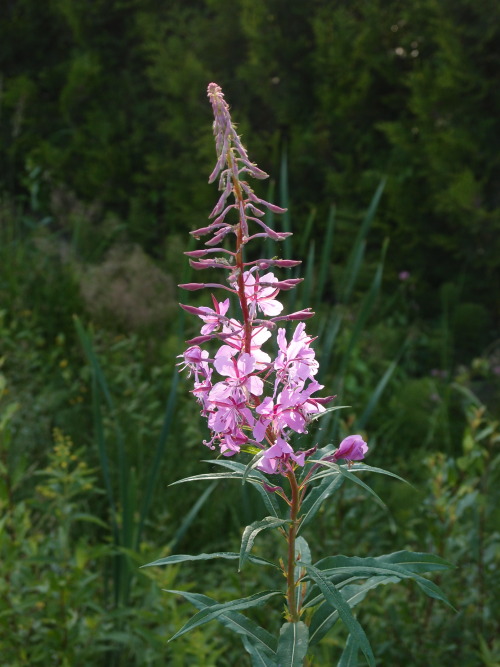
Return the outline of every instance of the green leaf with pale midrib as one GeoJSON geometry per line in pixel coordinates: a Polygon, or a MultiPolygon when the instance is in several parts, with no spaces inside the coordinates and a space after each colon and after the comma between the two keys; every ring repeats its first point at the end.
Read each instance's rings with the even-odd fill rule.
{"type": "MultiPolygon", "coordinates": [[[[165,557],[144,565],[141,567],[149,567],[153,566],[170,565],[190,561],[203,561],[221,558],[235,560],[240,558],[240,554],[233,552],[213,552],[215,553],[207,554],[203,553],[195,556],[186,554],[177,554],[165,557]]],[[[255,556],[249,554],[248,558],[252,563],[263,565],[268,565],[279,569],[277,565],[265,559],[255,556]]]]}
{"type": "Polygon", "coordinates": [[[254,522],[246,527],[243,532],[240,551],[239,570],[241,570],[245,562],[250,556],[250,552],[257,536],[261,531],[282,526],[290,522],[290,520],[275,518],[277,517],[265,517],[264,519],[254,522]]]}
{"type": "Polygon", "coordinates": [[[304,512],[297,533],[314,518],[319,510],[323,502],[328,498],[343,484],[344,478],[339,474],[332,480],[326,479],[319,485],[312,489],[302,505],[302,511],[304,512]]]}
{"type": "Polygon", "coordinates": [[[170,486],[181,484],[186,482],[195,481],[201,481],[219,479],[242,479],[242,473],[232,472],[222,473],[206,473],[188,477],[180,480],[177,480],[169,485],[170,486]]]}
{"type": "MultiPolygon", "coordinates": [[[[338,610],[332,608],[327,602],[324,602],[314,613],[311,619],[310,628],[310,645],[317,644],[327,633],[339,618],[338,610]]],[[[351,608],[355,606],[364,599],[368,592],[380,585],[385,585],[389,583],[398,583],[399,579],[394,576],[390,577],[376,576],[360,585],[349,585],[342,589],[341,593],[344,598],[351,608]]]]}
{"type": "Polygon", "coordinates": [[[348,604],[344,599],[338,589],[326,578],[324,574],[314,566],[304,565],[311,579],[315,581],[321,590],[326,602],[338,611],[341,619],[360,647],[368,662],[371,667],[375,667],[375,662],[374,655],[367,637],[363,629],[353,614],[348,604]]]}
{"type": "MultiPolygon", "coordinates": [[[[193,616],[169,641],[171,641],[185,634],[191,630],[218,618],[221,615],[233,611],[238,611],[262,605],[269,599],[278,595],[283,596],[283,592],[279,590],[273,590],[260,592],[248,597],[235,600],[224,603],[217,603],[209,607],[202,610],[193,616]]],[[[184,594],[180,591],[163,589],[166,592],[184,594]]]]}
{"type": "Polygon", "coordinates": [[[304,622],[301,621],[293,623],[287,623],[283,624],[280,630],[280,634],[277,651],[277,662],[280,667],[302,667],[307,653],[309,642],[309,633],[308,628],[304,622]]]}
{"type": "MultiPolygon", "coordinates": [[[[339,556],[325,558],[315,565],[322,572],[327,579],[341,574],[361,577],[366,576],[367,578],[375,575],[386,576],[396,576],[402,579],[411,579],[429,596],[439,600],[453,608],[451,604],[437,585],[414,572],[417,563],[409,563],[410,567],[405,567],[405,563],[395,563],[375,558],[366,558],[339,556]]],[[[434,556],[428,563],[428,571],[449,569],[449,564],[434,556]]],[[[422,568],[422,560],[417,566],[422,568]]]]}
{"type": "Polygon", "coordinates": [[[379,565],[384,563],[399,564],[403,565],[413,572],[421,572],[450,569],[455,566],[442,558],[435,555],[422,552],[413,552],[405,550],[401,550],[388,554],[383,554],[379,556],[366,558],[354,556],[354,557],[342,555],[330,556],[324,558],[315,563],[315,567],[322,570],[327,568],[330,569],[337,567],[368,564],[379,565]]]}
{"type": "Polygon", "coordinates": [[[242,636],[242,642],[245,649],[250,656],[252,661],[252,667],[279,667],[276,662],[262,646],[251,641],[249,637],[242,636]]]}
{"type": "Polygon", "coordinates": [[[337,667],[358,667],[358,661],[359,645],[356,641],[352,634],[349,634],[344,650],[338,663],[337,667]]]}
{"type": "MultiPolygon", "coordinates": [[[[276,654],[277,642],[276,638],[263,628],[259,626],[253,621],[242,614],[233,611],[220,615],[217,620],[237,634],[249,637],[253,643],[260,644],[264,649],[272,654],[276,654]]],[[[185,591],[176,591],[200,610],[217,605],[216,601],[209,597],[204,595],[185,591]]]]}
{"type": "MultiPolygon", "coordinates": [[[[279,505],[274,494],[272,493],[268,493],[262,486],[268,482],[267,478],[259,471],[253,469],[252,472],[246,479],[257,491],[261,497],[268,511],[273,515],[277,517],[281,516],[279,505]]],[[[231,461],[227,459],[218,459],[211,461],[203,461],[227,468],[236,472],[244,473],[246,466],[241,463],[235,461],[231,461]]]]}

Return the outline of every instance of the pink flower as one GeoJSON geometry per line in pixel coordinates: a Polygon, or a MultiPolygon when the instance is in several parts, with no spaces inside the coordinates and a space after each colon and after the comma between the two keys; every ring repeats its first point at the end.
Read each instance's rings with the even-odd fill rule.
{"type": "Polygon", "coordinates": [[[345,438],[341,443],[339,447],[334,454],[334,460],[343,459],[353,461],[362,460],[368,450],[368,447],[366,443],[360,435],[352,435],[345,438]]]}
{"type": "MultiPolygon", "coordinates": [[[[220,194],[210,215],[211,223],[190,233],[197,238],[209,236],[204,248],[186,252],[194,269],[218,268],[228,272],[226,284],[190,282],[179,286],[190,291],[206,288],[222,289],[232,294],[239,301],[241,321],[228,317],[230,298],[220,302],[212,295],[213,307],[181,305],[184,310],[202,319],[201,335],[191,339],[179,365],[195,379],[193,393],[201,406],[211,432],[210,440],[203,442],[212,449],[218,447],[224,456],[232,456],[246,444],[262,448],[262,457],[257,467],[264,472],[286,474],[296,465],[304,466],[305,458],[315,451],[295,452],[289,442],[293,433],[305,433],[313,416],[325,411],[325,406],[333,397],[314,398],[315,393],[324,388],[315,379],[319,367],[311,344],[315,340],[306,333],[304,321],[314,315],[310,307],[282,315],[283,305],[277,298],[280,292],[295,288],[303,279],[295,277],[277,277],[268,269],[290,269],[301,262],[278,258],[245,260],[244,249],[252,239],[268,238],[280,242],[292,233],[275,231],[266,224],[265,210],[281,214],[285,210],[257,196],[245,178],[267,178],[266,174],[251,162],[231,119],[228,106],[219,85],[212,83],[207,88],[213,111],[217,161],[209,182],[217,180],[220,194]],[[289,341],[284,328],[278,329],[278,322],[298,321],[289,341]],[[234,251],[221,247],[221,243],[230,232],[237,238],[234,251]],[[262,348],[276,332],[275,344],[269,348],[278,350],[274,358],[262,348]],[[209,352],[200,348],[205,342],[217,347],[209,352]]],[[[348,436],[328,459],[362,460],[368,448],[360,436],[348,436]]]]}
{"type": "Polygon", "coordinates": [[[197,371],[201,363],[207,361],[209,357],[208,352],[201,349],[198,345],[187,348],[183,355],[178,355],[178,358],[183,358],[184,364],[181,362],[176,365],[180,366],[179,371],[189,368],[188,376],[189,377],[192,371],[197,371]]]}
{"type": "Polygon", "coordinates": [[[311,398],[311,394],[324,387],[316,382],[312,382],[305,390],[300,387],[293,388],[285,387],[275,402],[269,397],[265,397],[261,403],[256,409],[259,417],[254,426],[253,433],[255,439],[259,442],[263,440],[269,427],[275,436],[283,436],[287,428],[299,433],[303,433],[312,415],[322,412],[326,409],[315,400],[311,398]]]}
{"type": "Polygon", "coordinates": [[[237,360],[231,356],[221,356],[214,360],[214,365],[219,374],[227,377],[227,380],[217,383],[213,388],[209,397],[211,401],[220,401],[232,395],[238,395],[238,390],[246,389],[248,393],[259,397],[263,392],[263,383],[262,379],[253,374],[255,367],[255,359],[251,354],[242,353],[237,360]]]}
{"type": "Polygon", "coordinates": [[[269,474],[273,474],[286,471],[286,464],[290,459],[300,466],[304,466],[305,452],[295,452],[286,440],[278,438],[275,444],[265,451],[260,463],[257,467],[264,472],[269,474]]]}
{"type": "Polygon", "coordinates": [[[208,421],[209,428],[217,433],[234,434],[238,433],[240,425],[253,426],[254,418],[250,410],[247,406],[245,397],[231,395],[225,399],[217,400],[210,399],[212,409],[216,408],[216,410],[210,414],[208,421]]]}
{"type": "Polygon", "coordinates": [[[247,270],[244,274],[245,293],[249,307],[251,318],[255,317],[257,307],[267,316],[279,315],[283,309],[283,305],[274,298],[279,292],[278,288],[273,287],[273,283],[279,283],[278,279],[270,272],[260,277],[257,271],[255,275],[247,270]]]}
{"type": "Polygon", "coordinates": [[[274,364],[274,367],[277,373],[277,380],[283,381],[287,380],[293,383],[303,383],[308,378],[312,379],[318,370],[319,365],[315,358],[315,354],[314,350],[310,348],[310,344],[314,339],[308,336],[305,332],[305,324],[301,321],[296,327],[291,342],[287,345],[285,329],[279,329],[277,339],[278,340],[279,352],[274,364]]]}
{"type": "MultiPolygon", "coordinates": [[[[224,345],[220,348],[216,354],[216,359],[220,356],[232,356],[244,350],[244,331],[242,325],[234,319],[230,319],[223,329],[224,333],[234,332],[233,335],[224,338],[224,345]]],[[[261,350],[261,346],[272,336],[271,332],[263,326],[257,326],[252,329],[251,335],[250,354],[255,358],[255,368],[260,370],[270,365],[271,361],[271,357],[266,353],[261,350]]]]}
{"type": "Polygon", "coordinates": [[[198,308],[198,316],[206,323],[201,329],[201,334],[206,335],[210,334],[221,325],[221,323],[229,307],[230,303],[229,298],[222,302],[218,302],[212,295],[212,300],[214,305],[214,309],[207,307],[202,307],[198,308]]]}

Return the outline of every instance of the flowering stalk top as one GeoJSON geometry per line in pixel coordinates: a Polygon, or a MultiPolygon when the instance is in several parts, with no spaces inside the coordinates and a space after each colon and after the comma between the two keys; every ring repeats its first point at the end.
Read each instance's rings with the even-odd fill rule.
{"type": "MultiPolygon", "coordinates": [[[[219,300],[212,294],[212,307],[181,305],[185,310],[202,319],[201,335],[191,340],[180,365],[194,378],[194,393],[211,430],[211,437],[204,443],[212,449],[218,447],[223,455],[231,456],[242,450],[262,454],[258,466],[263,472],[286,474],[297,465],[302,466],[309,452],[295,452],[289,441],[294,433],[305,433],[312,417],[325,411],[325,406],[334,397],[317,397],[316,393],[324,388],[315,379],[318,369],[311,337],[306,333],[304,321],[315,314],[309,308],[286,315],[282,314],[283,305],[278,298],[280,292],[294,288],[302,279],[279,279],[269,268],[291,268],[301,262],[279,258],[245,261],[245,247],[251,240],[267,238],[280,242],[290,234],[275,231],[263,222],[266,209],[275,213],[285,213],[284,209],[262,199],[255,194],[247,178],[264,179],[269,176],[251,162],[231,119],[229,108],[220,87],[212,82],[207,90],[214,114],[213,126],[217,157],[216,165],[209,179],[210,184],[218,179],[220,197],[209,217],[212,222],[190,233],[196,238],[209,237],[205,242],[207,248],[186,253],[194,269],[218,268],[227,272],[226,283],[190,283],[179,286],[192,291],[207,288],[220,289],[235,295],[239,303],[239,318],[229,317],[230,298],[219,300]],[[278,352],[274,359],[262,348],[275,333],[277,339],[278,352]],[[277,322],[299,321],[290,339],[277,322]],[[221,344],[213,356],[199,346],[214,339],[221,344]],[[221,246],[231,234],[235,237],[234,250],[221,246]]],[[[368,448],[359,436],[349,436],[355,440],[342,443],[338,458],[362,459],[368,448]]]]}

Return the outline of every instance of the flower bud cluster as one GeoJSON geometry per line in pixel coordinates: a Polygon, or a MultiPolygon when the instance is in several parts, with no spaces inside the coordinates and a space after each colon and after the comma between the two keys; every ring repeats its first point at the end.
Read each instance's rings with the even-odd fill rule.
{"type": "Polygon", "coordinates": [[[190,341],[179,365],[193,377],[194,385],[193,393],[201,406],[201,414],[207,418],[212,437],[203,443],[228,457],[242,450],[262,452],[258,467],[266,473],[285,473],[294,465],[302,466],[308,452],[295,451],[290,443],[292,433],[305,433],[311,418],[325,411],[325,406],[333,397],[320,398],[315,395],[324,387],[315,380],[318,369],[311,337],[306,333],[304,321],[315,314],[308,308],[286,315],[282,314],[283,305],[278,298],[280,292],[294,288],[301,279],[279,279],[269,268],[290,268],[301,262],[275,258],[245,262],[244,253],[246,244],[253,239],[266,237],[280,242],[290,234],[274,231],[262,221],[265,208],[277,214],[286,211],[256,196],[245,178],[267,178],[266,174],[250,161],[232,122],[227,104],[219,85],[212,83],[208,87],[208,95],[213,107],[217,162],[208,182],[219,180],[220,197],[210,216],[212,223],[191,233],[197,238],[209,235],[206,249],[186,252],[194,269],[219,268],[227,271],[226,283],[190,283],[179,286],[191,291],[207,288],[219,288],[234,294],[239,302],[241,314],[239,320],[229,316],[230,299],[220,300],[212,295],[212,307],[181,305],[186,311],[198,316],[202,322],[200,335],[190,341]],[[291,337],[276,323],[288,320],[298,322],[291,337]],[[213,356],[199,346],[214,339],[220,346],[213,356]],[[272,358],[264,348],[275,334],[278,353],[272,358]],[[232,233],[236,238],[235,249],[231,251],[219,245],[232,233]],[[229,223],[229,215],[236,219],[229,223]]]}

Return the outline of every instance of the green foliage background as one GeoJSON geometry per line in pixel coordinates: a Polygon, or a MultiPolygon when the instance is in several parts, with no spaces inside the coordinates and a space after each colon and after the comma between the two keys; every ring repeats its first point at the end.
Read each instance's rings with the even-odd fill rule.
{"type": "MultiPolygon", "coordinates": [[[[460,566],[439,583],[459,610],[457,615],[423,600],[405,587],[368,598],[359,612],[381,664],[492,666],[500,664],[498,521],[500,381],[499,53],[500,6],[492,0],[350,0],[172,0],[160,3],[153,0],[13,0],[1,6],[0,35],[0,652],[11,664],[196,665],[245,665],[239,645],[224,630],[214,635],[211,627],[167,646],[166,641],[190,615],[186,603],[163,596],[160,587],[202,590],[222,601],[277,584],[214,565],[164,572],[137,568],[169,553],[237,549],[242,526],[260,517],[260,508],[248,488],[166,488],[175,479],[200,472],[206,431],[184,381],[176,388],[174,365],[185,339],[197,334],[197,323],[177,311],[175,284],[191,279],[185,257],[189,230],[203,225],[217,195],[206,183],[215,159],[206,86],[212,80],[222,85],[252,160],[272,175],[269,198],[289,206],[293,237],[281,250],[303,261],[305,284],[288,298],[318,311],[310,326],[322,361],[321,381],[351,407],[310,436],[332,442],[356,428],[369,438],[371,462],[408,477],[418,492],[380,480],[376,490],[389,504],[389,515],[374,507],[356,489],[343,492],[318,519],[314,556],[338,552],[361,556],[404,548],[435,552],[460,566]],[[386,185],[372,221],[358,238],[364,213],[383,178],[386,185]],[[73,321],[76,314],[88,338],[85,347],[73,321]]],[[[316,665],[335,664],[346,638],[336,626],[314,657],[316,665]]],[[[279,548],[272,540],[255,548],[262,557],[279,548]]]]}
{"type": "Polygon", "coordinates": [[[198,224],[197,217],[210,206],[212,195],[192,174],[206,173],[214,151],[205,127],[210,117],[205,98],[206,82],[216,80],[236,104],[235,116],[245,137],[252,137],[254,160],[276,174],[281,145],[288,144],[294,208],[302,212],[317,207],[324,216],[331,201],[343,209],[357,209],[370,195],[383,174],[389,176],[379,237],[390,235],[395,250],[389,260],[392,271],[407,269],[417,274],[423,303],[432,310],[434,289],[445,280],[462,279],[467,300],[481,300],[498,316],[498,259],[500,252],[498,183],[500,146],[498,72],[499,6],[492,0],[432,0],[352,2],[267,0],[213,0],[154,2],[146,0],[116,0],[88,3],[81,0],[55,0],[46,3],[18,0],[5,5],[1,25],[0,73],[2,77],[1,188],[20,195],[33,177],[41,193],[41,206],[47,207],[51,191],[62,184],[85,202],[98,202],[104,215],[109,212],[123,219],[131,236],[153,252],[172,231],[183,231],[198,224]],[[484,294],[484,279],[493,288],[484,294]]]}

